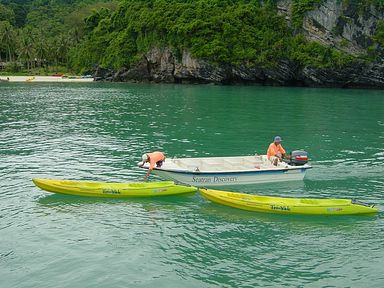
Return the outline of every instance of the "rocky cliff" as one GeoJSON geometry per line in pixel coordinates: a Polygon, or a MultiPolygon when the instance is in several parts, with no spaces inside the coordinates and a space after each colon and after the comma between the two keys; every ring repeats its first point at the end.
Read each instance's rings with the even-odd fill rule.
{"type": "MultiPolygon", "coordinates": [[[[194,58],[187,49],[177,54],[172,49],[166,48],[155,48],[147,52],[135,66],[114,71],[99,69],[94,73],[97,80],[118,81],[160,82],[167,83],[186,83],[251,84],[291,86],[330,87],[367,87],[384,88],[384,57],[376,57],[376,60],[359,62],[335,69],[299,65],[290,59],[283,59],[276,65],[272,67],[219,64],[213,64],[204,60],[194,58]]],[[[311,10],[302,15],[302,24],[299,31],[310,41],[315,41],[356,57],[366,55],[369,49],[380,49],[372,40],[378,21],[384,21],[384,11],[379,9],[372,5],[357,9],[354,1],[346,1],[326,0],[317,5],[311,10]]],[[[282,0],[277,3],[278,11],[292,27],[292,14],[293,0],[282,0]]],[[[383,51],[376,51],[378,55],[384,55],[383,51]]]]}

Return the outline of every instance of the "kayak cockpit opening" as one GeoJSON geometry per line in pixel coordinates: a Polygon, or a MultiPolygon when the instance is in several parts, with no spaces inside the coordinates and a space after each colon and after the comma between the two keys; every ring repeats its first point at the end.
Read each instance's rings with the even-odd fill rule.
{"type": "Polygon", "coordinates": [[[375,204],[371,204],[367,203],[354,199],[352,199],[351,202],[353,204],[360,205],[362,206],[374,208],[375,204]]]}

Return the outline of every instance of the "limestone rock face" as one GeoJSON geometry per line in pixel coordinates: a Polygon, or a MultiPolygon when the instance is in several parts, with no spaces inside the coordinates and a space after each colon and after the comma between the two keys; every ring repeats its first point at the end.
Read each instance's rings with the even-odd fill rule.
{"type": "Polygon", "coordinates": [[[149,80],[156,82],[173,82],[174,78],[173,76],[175,65],[174,66],[175,61],[174,57],[170,49],[166,48],[154,48],[146,53],[144,57],[147,62],[147,67],[149,75],[149,80]]]}
{"type": "Polygon", "coordinates": [[[291,18],[292,12],[291,14],[292,8],[292,0],[278,0],[276,4],[277,4],[277,8],[278,12],[279,15],[284,16],[285,20],[289,22],[290,24],[292,16],[291,18]]]}
{"type": "Polygon", "coordinates": [[[121,82],[149,82],[151,77],[148,68],[148,64],[147,60],[144,58],[133,67],[129,69],[123,68],[121,69],[115,74],[114,81],[121,82]]]}
{"type": "Polygon", "coordinates": [[[113,81],[114,79],[114,71],[110,69],[106,69],[99,67],[97,67],[93,74],[95,81],[113,81]]]}
{"type": "Polygon", "coordinates": [[[265,69],[264,73],[269,81],[269,82],[274,83],[278,85],[285,86],[295,86],[297,83],[298,77],[297,79],[298,67],[294,62],[287,60],[282,60],[278,63],[277,67],[275,67],[271,69],[265,69]]]}
{"type": "Polygon", "coordinates": [[[281,60],[276,66],[269,68],[259,66],[231,65],[224,64],[220,65],[215,65],[200,59],[193,58],[189,52],[183,52],[182,58],[178,61],[170,49],[156,49],[150,51],[134,66],[129,69],[123,68],[116,72],[106,69],[98,68],[94,75],[96,80],[127,82],[184,83],[204,83],[227,84],[252,84],[282,86],[336,87],[369,87],[384,88],[384,61],[379,63],[352,65],[335,69],[320,68],[308,66],[304,67],[300,67],[295,63],[289,60],[281,60]]]}
{"type": "Polygon", "coordinates": [[[384,88],[384,60],[381,60],[381,62],[377,62],[373,64],[368,65],[361,75],[359,75],[358,80],[356,83],[357,88],[358,87],[369,87],[384,88]]]}
{"type": "Polygon", "coordinates": [[[175,82],[182,83],[184,82],[189,83],[193,82],[202,83],[220,83],[224,81],[228,78],[228,72],[221,66],[216,66],[211,64],[206,61],[199,59],[193,58],[191,54],[187,51],[183,51],[180,61],[175,62],[175,68],[174,72],[175,82]]]}
{"type": "Polygon", "coordinates": [[[350,1],[351,3],[345,5],[345,1],[326,0],[316,9],[308,12],[304,17],[303,26],[306,37],[310,40],[319,42],[327,46],[333,47],[347,53],[356,55],[365,53],[367,48],[373,44],[371,39],[374,34],[376,29],[377,21],[384,19],[384,12],[376,9],[373,5],[368,6],[364,9],[356,7],[357,3],[350,1]]]}

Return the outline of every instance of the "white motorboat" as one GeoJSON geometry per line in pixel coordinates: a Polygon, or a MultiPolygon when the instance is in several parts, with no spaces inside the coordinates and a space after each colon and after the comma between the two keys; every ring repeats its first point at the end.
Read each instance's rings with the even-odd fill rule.
{"type": "MultiPolygon", "coordinates": [[[[261,183],[301,180],[304,178],[306,171],[312,167],[307,163],[308,159],[307,152],[303,151],[293,151],[291,154],[291,159],[284,162],[279,162],[276,166],[269,161],[266,155],[223,157],[187,158],[167,158],[161,167],[155,167],[152,172],[153,173],[167,179],[171,179],[175,181],[194,186],[204,187],[213,186],[254,184],[261,183]]],[[[142,168],[146,169],[150,168],[147,162],[142,168]]]]}

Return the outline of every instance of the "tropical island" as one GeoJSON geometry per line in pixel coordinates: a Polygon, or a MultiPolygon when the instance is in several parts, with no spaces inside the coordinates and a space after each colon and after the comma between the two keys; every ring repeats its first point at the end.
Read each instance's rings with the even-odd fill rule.
{"type": "Polygon", "coordinates": [[[175,0],[123,0],[119,1],[85,0],[3,0],[0,5],[0,75],[13,75],[17,74],[44,75],[59,73],[91,74],[99,81],[181,83],[250,84],[285,86],[384,88],[384,0],[341,1],[333,0],[272,0],[268,1],[202,0],[189,1],[175,0]]]}

